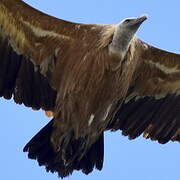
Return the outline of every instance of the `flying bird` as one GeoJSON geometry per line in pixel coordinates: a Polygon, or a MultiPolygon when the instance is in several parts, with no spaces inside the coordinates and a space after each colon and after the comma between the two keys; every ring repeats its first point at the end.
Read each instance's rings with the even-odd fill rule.
{"type": "Polygon", "coordinates": [[[20,0],[0,0],[0,97],[7,99],[12,99],[18,104],[22,104],[35,110],[43,109],[52,119],[43,129],[30,140],[24,148],[24,152],[28,152],[28,157],[37,160],[40,166],[45,166],[47,171],[53,172],[57,172],[60,177],[66,177],[75,170],[82,170],[83,173],[88,174],[95,168],[101,170],[103,166],[104,150],[104,140],[103,133],[107,130],[115,131],[119,130],[130,139],[134,139],[141,135],[152,140],[156,140],[160,143],[166,143],[169,141],[180,141],[180,55],[162,50],[152,46],[143,41],[135,35],[142,23],[147,19],[146,15],[134,18],[129,18],[124,20],[117,24],[102,25],[96,24],[80,24],[59,19],[45,14],[31,7],[20,0]]]}

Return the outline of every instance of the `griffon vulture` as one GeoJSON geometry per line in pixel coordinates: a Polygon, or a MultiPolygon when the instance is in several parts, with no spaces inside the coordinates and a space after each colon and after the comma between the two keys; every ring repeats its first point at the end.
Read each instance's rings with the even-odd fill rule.
{"type": "Polygon", "coordinates": [[[80,24],[66,21],[49,16],[29,6],[20,0],[0,0],[0,97],[7,99],[12,99],[18,104],[23,104],[34,109],[43,109],[48,116],[53,116],[52,120],[24,147],[24,151],[28,153],[28,157],[37,160],[40,166],[44,165],[47,171],[54,172],[58,172],[59,177],[64,177],[70,174],[75,170],[82,170],[82,172],[87,174],[91,172],[95,166],[100,171],[103,166],[103,134],[105,130],[121,130],[123,134],[133,139],[143,134],[145,138],[156,140],[160,143],[165,143],[169,141],[180,141],[180,55],[158,49],[144,42],[134,35],[140,26],[147,18],[146,16],[126,19],[118,24],[114,25],[80,24]]]}

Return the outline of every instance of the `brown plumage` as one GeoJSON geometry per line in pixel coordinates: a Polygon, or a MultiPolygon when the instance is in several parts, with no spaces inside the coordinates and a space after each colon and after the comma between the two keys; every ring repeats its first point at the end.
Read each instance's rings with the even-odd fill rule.
{"type": "Polygon", "coordinates": [[[37,159],[39,165],[44,165],[48,171],[54,172],[58,172],[60,177],[64,177],[76,170],[81,170],[88,175],[95,167],[101,171],[103,164],[104,142],[103,137],[104,130],[120,130],[131,139],[138,137],[143,133],[145,138],[150,138],[164,144],[169,141],[180,141],[180,118],[179,109],[180,103],[179,99],[180,59],[180,55],[164,51],[151,46],[142,41],[134,35],[141,24],[146,18],[145,16],[137,18],[127,19],[117,25],[78,24],[58,19],[42,13],[36,10],[19,0],[0,0],[0,96],[9,99],[13,98],[16,103],[22,104],[35,110],[42,109],[46,111],[46,115],[54,118],[25,146],[24,151],[28,151],[28,157],[32,159],[37,159]]]}

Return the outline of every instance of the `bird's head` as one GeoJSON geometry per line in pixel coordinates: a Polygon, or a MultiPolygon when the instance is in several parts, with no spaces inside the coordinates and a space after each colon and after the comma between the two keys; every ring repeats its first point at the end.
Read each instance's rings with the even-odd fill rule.
{"type": "Polygon", "coordinates": [[[135,33],[143,22],[147,19],[147,15],[143,15],[143,16],[133,18],[129,18],[125,19],[119,24],[119,28],[124,29],[126,31],[132,31],[130,32],[135,33]]]}
{"type": "Polygon", "coordinates": [[[124,58],[127,52],[133,38],[136,32],[142,23],[147,19],[147,15],[144,15],[139,17],[133,18],[128,18],[122,21],[118,24],[117,25],[115,30],[114,33],[113,37],[112,42],[109,47],[110,52],[118,56],[122,59],[124,58]]]}

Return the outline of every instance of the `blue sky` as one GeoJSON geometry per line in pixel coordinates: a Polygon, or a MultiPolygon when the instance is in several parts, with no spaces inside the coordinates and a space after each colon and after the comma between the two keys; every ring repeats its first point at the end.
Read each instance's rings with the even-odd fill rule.
{"type": "MultiPolygon", "coordinates": [[[[137,34],[143,40],[153,45],[163,49],[180,53],[180,12],[179,10],[180,4],[179,0],[168,1],[156,0],[147,1],[143,0],[130,1],[112,0],[78,0],[74,1],[62,0],[24,0],[34,7],[56,17],[72,21],[84,23],[100,23],[105,24],[117,23],[124,18],[141,15],[145,13],[149,14],[149,18],[141,27],[137,34]]],[[[141,137],[130,142],[126,137],[122,137],[120,131],[115,133],[106,132],[105,141],[105,156],[104,167],[101,172],[95,171],[87,176],[80,172],[76,172],[71,176],[65,179],[72,180],[120,179],[127,180],[150,180],[154,179],[173,180],[179,179],[180,145],[177,143],[170,143],[163,145],[144,139],[141,137]]],[[[29,180],[35,179],[52,180],[57,180],[57,175],[45,172],[44,167],[39,167],[36,162],[28,159],[26,154],[22,152],[22,148],[28,141],[34,135],[50,120],[44,116],[43,112],[35,112],[30,109],[17,105],[11,101],[6,101],[0,98],[0,114],[1,112],[0,137],[1,142],[0,145],[0,179],[7,179],[5,180],[16,179],[20,180],[24,179],[29,180]]]]}

